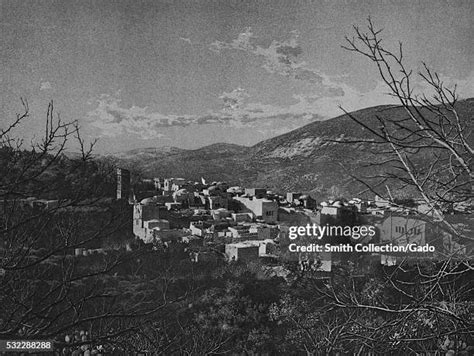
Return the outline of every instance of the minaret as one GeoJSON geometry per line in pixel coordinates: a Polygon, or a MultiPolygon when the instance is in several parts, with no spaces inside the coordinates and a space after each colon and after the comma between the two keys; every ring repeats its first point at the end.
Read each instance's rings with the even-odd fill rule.
{"type": "Polygon", "coordinates": [[[130,185],[130,173],[127,169],[117,168],[117,200],[124,199],[129,199],[130,185]]]}

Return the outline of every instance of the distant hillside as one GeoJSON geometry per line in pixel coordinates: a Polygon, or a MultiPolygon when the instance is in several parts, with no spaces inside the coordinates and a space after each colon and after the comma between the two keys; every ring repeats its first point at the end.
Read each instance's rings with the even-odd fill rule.
{"type": "Polygon", "coordinates": [[[175,155],[183,152],[186,150],[174,147],[164,146],[162,147],[158,147],[140,148],[114,154],[113,156],[120,159],[130,160],[139,159],[137,158],[144,159],[153,159],[175,155]]]}
{"type": "MultiPolygon", "coordinates": [[[[379,145],[368,143],[341,143],[336,141],[351,140],[374,140],[372,133],[352,120],[346,114],[329,120],[314,122],[285,134],[263,141],[251,147],[223,143],[215,144],[195,150],[185,150],[172,147],[138,149],[117,154],[112,157],[118,163],[127,167],[140,170],[144,176],[155,177],[179,176],[189,179],[199,179],[204,176],[209,180],[225,180],[235,184],[260,186],[279,191],[299,190],[312,193],[316,197],[324,197],[333,193],[349,196],[358,194],[366,189],[350,177],[350,173],[360,176],[377,173],[370,169],[363,168],[365,164],[384,158],[379,145]]],[[[378,106],[355,111],[353,115],[370,127],[376,127],[379,123],[376,117],[387,118],[404,118],[406,114],[403,108],[398,106],[378,106]]],[[[474,98],[457,103],[458,114],[472,117],[474,113],[474,98]]]]}
{"type": "Polygon", "coordinates": [[[250,148],[233,144],[219,143],[200,148],[195,150],[186,150],[173,147],[136,149],[111,155],[107,157],[125,168],[138,171],[142,176],[149,177],[183,177],[189,179],[200,180],[201,177],[205,177],[210,180],[220,180],[235,181],[236,177],[244,176],[242,169],[250,148]]]}

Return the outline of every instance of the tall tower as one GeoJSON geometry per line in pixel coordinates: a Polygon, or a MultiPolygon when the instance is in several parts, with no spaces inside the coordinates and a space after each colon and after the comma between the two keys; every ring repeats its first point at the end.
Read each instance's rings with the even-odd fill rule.
{"type": "Polygon", "coordinates": [[[130,173],[127,169],[117,168],[117,198],[118,200],[123,199],[127,199],[129,198],[130,188],[130,173]]]}

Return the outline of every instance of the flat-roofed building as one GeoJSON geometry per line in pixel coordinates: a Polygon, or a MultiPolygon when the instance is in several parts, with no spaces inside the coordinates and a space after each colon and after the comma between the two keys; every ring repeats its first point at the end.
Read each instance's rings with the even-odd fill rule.
{"type": "Polygon", "coordinates": [[[259,255],[259,246],[257,245],[248,244],[244,242],[238,243],[225,244],[225,253],[229,261],[253,261],[258,259],[259,255]]]}
{"type": "Polygon", "coordinates": [[[267,190],[263,188],[245,188],[245,193],[246,195],[251,197],[262,198],[266,197],[267,190]]]}
{"type": "Polygon", "coordinates": [[[255,218],[263,220],[268,223],[273,223],[277,221],[278,217],[278,203],[274,201],[263,198],[259,198],[247,197],[244,196],[240,197],[234,197],[235,201],[239,202],[243,211],[248,211],[252,212],[255,218]]]}

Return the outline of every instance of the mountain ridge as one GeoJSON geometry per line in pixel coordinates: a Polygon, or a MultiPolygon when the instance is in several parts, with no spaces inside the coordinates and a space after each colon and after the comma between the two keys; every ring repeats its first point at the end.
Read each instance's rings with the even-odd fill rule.
{"type": "MultiPolygon", "coordinates": [[[[380,147],[372,142],[376,139],[370,131],[357,123],[345,114],[326,120],[313,122],[281,135],[260,142],[252,146],[245,146],[229,143],[218,143],[191,150],[169,147],[165,149],[155,148],[138,149],[127,151],[119,155],[113,156],[117,163],[127,168],[140,170],[144,176],[162,177],[179,176],[195,180],[205,177],[211,180],[225,180],[234,184],[259,186],[278,191],[300,190],[318,196],[324,195],[336,191],[343,195],[357,195],[365,188],[349,176],[353,173],[361,174],[366,173],[364,165],[380,158],[380,147]],[[355,143],[340,143],[347,140],[355,143]]],[[[404,118],[406,114],[404,107],[393,105],[381,105],[355,111],[350,114],[363,121],[365,125],[376,128],[379,123],[378,118],[404,118]]],[[[474,98],[458,101],[457,108],[460,114],[474,116],[474,98]]]]}

